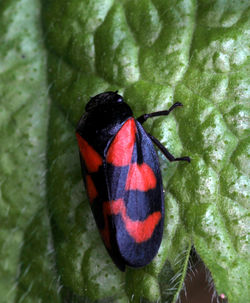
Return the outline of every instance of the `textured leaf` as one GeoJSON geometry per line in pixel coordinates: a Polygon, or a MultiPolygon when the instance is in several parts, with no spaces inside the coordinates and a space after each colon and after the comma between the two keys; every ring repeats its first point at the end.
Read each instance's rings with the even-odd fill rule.
{"type": "Polygon", "coordinates": [[[48,245],[50,232],[48,218],[45,208],[45,197],[46,145],[48,110],[45,52],[43,46],[39,19],[40,11],[39,1],[27,0],[23,1],[1,1],[0,6],[0,106],[0,127],[1,131],[0,142],[0,224],[1,228],[0,235],[0,303],[23,302],[57,302],[58,297],[52,259],[51,250],[48,245]],[[18,283],[16,277],[19,276],[18,283]]]}
{"type": "Polygon", "coordinates": [[[249,85],[247,74],[249,67],[248,52],[249,42],[247,38],[248,18],[247,2],[235,3],[220,1],[211,3],[188,1],[144,1],[102,1],[74,3],[66,2],[60,6],[61,1],[51,1],[44,7],[43,18],[49,52],[49,83],[53,83],[51,94],[53,101],[50,118],[49,159],[49,202],[56,228],[53,232],[56,246],[58,266],[64,285],[79,295],[95,300],[126,298],[136,302],[141,297],[153,302],[161,298],[165,302],[177,297],[185,273],[191,242],[211,272],[218,292],[226,294],[231,302],[239,302],[247,298],[247,244],[246,239],[247,213],[246,204],[249,192],[248,170],[244,168],[246,164],[247,124],[249,85]],[[82,186],[75,139],[72,135],[75,126],[89,97],[108,89],[119,89],[133,109],[136,115],[169,107],[175,101],[182,101],[184,108],[168,118],[156,119],[147,124],[147,129],[152,131],[175,155],[186,154],[192,157],[192,165],[168,163],[161,156],[166,193],[166,224],[163,242],[159,253],[152,264],[140,270],[128,270],[124,276],[111,263],[104,249],[92,218],[85,193],[82,186]],[[64,260],[70,257],[70,263],[64,260]]]}
{"type": "Polygon", "coordinates": [[[1,62],[1,101],[0,123],[2,131],[0,168],[4,176],[1,186],[1,218],[4,228],[1,232],[1,258],[6,260],[0,268],[9,277],[1,280],[0,292],[8,298],[7,302],[33,302],[134,302],[175,302],[182,287],[192,244],[210,272],[218,294],[225,294],[230,303],[245,303],[249,295],[249,245],[247,237],[249,222],[249,95],[250,89],[249,66],[249,1],[206,1],[126,0],[120,1],[106,0],[86,1],[43,0],[41,5],[43,30],[48,58],[47,67],[47,84],[50,89],[51,104],[47,104],[44,60],[45,55],[39,30],[39,2],[26,0],[21,3],[8,0],[1,8],[4,33],[0,48],[1,62]],[[104,91],[118,89],[131,107],[136,117],[144,113],[167,108],[177,100],[184,104],[168,117],[156,118],[144,124],[146,129],[159,139],[174,155],[190,155],[192,163],[169,163],[159,152],[165,191],[166,215],[164,237],[158,254],[151,264],[141,269],[128,269],[124,275],[113,264],[104,247],[93,219],[81,177],[79,159],[74,130],[89,97],[104,91]],[[18,262],[20,266],[18,284],[13,286],[18,262]],[[46,190],[44,178],[46,145],[47,171],[46,190]],[[48,204],[50,224],[44,208],[48,204]],[[56,280],[60,282],[61,297],[58,296],[59,289],[56,280]],[[39,288],[42,280],[45,286],[39,288]],[[8,237],[10,231],[14,237],[8,237]]]}

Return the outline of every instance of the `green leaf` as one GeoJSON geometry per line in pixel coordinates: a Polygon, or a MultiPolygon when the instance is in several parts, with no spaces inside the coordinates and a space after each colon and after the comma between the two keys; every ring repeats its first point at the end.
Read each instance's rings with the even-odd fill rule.
{"type": "Polygon", "coordinates": [[[0,50],[1,71],[0,92],[1,99],[0,124],[1,129],[0,148],[1,193],[0,197],[1,231],[1,276],[0,293],[5,302],[175,302],[183,285],[192,244],[210,272],[218,294],[225,294],[230,303],[245,303],[249,295],[249,245],[247,237],[249,221],[249,104],[250,81],[249,76],[249,1],[214,0],[210,1],[122,0],[82,1],[43,0],[40,7],[39,1],[25,1],[8,0],[0,5],[0,23],[2,31],[0,50]],[[156,118],[145,123],[145,128],[160,140],[175,156],[190,155],[192,163],[170,163],[159,153],[165,191],[166,216],[163,241],[159,251],[152,263],[141,269],[128,268],[123,274],[114,266],[103,245],[91,213],[81,176],[78,150],[74,133],[75,127],[90,97],[105,90],[118,90],[132,108],[136,117],[144,113],[169,108],[176,100],[184,104],[168,117],[156,118]],[[48,102],[47,89],[52,102],[48,102]]]}
{"type": "Polygon", "coordinates": [[[0,299],[2,303],[21,302],[57,302],[56,276],[51,269],[54,263],[49,255],[48,239],[50,231],[47,213],[44,209],[46,192],[45,184],[47,127],[49,107],[47,93],[46,70],[46,54],[43,44],[42,32],[40,26],[40,8],[39,1],[27,0],[23,1],[1,1],[0,8],[0,26],[1,30],[0,41],[0,141],[0,222],[1,227],[0,236],[0,299]]]}

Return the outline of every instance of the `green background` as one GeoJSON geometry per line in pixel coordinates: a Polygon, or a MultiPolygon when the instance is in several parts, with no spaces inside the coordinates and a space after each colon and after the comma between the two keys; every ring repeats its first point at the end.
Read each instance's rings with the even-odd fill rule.
{"type": "Polygon", "coordinates": [[[249,244],[248,240],[249,220],[249,111],[250,79],[249,74],[250,14],[249,1],[190,1],[142,0],[138,1],[84,0],[67,1],[61,0],[7,0],[0,3],[0,211],[0,303],[26,302],[175,302],[181,289],[188,265],[190,251],[192,244],[211,273],[218,294],[225,294],[230,303],[245,303],[249,295],[249,244]],[[79,158],[74,129],[90,97],[103,91],[118,89],[133,110],[136,117],[146,112],[165,109],[178,100],[184,104],[167,118],[156,118],[145,123],[145,128],[155,136],[176,156],[190,155],[192,163],[170,163],[159,153],[165,191],[166,218],[163,241],[158,254],[151,264],[139,270],[128,269],[124,275],[113,264],[106,252],[94,223],[81,178],[79,158]]]}

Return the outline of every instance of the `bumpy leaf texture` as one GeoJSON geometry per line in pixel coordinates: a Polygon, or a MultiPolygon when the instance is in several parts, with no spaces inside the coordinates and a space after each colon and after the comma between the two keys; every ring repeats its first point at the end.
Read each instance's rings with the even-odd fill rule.
{"type": "Polygon", "coordinates": [[[0,261],[0,303],[25,302],[58,302],[57,285],[54,271],[50,240],[50,227],[45,204],[46,191],[45,184],[47,134],[49,108],[46,75],[46,54],[43,43],[40,21],[40,3],[36,0],[26,0],[22,1],[0,1],[0,8],[0,135],[0,261]]]}
{"type": "MultiPolygon", "coordinates": [[[[3,134],[1,141],[1,169],[5,176],[1,185],[1,211],[5,228],[1,233],[1,239],[11,252],[6,257],[4,248],[0,254],[13,266],[8,269],[10,282],[19,259],[20,269],[18,284],[12,287],[12,294],[17,285],[15,302],[34,302],[34,298],[44,302],[175,302],[182,287],[192,244],[210,272],[218,294],[225,294],[230,303],[245,303],[248,297],[249,273],[249,245],[247,237],[249,218],[248,202],[250,189],[249,174],[249,97],[250,91],[249,66],[250,16],[249,1],[205,1],[127,0],[121,1],[103,0],[89,1],[43,0],[41,6],[41,17],[48,59],[47,66],[47,80],[51,101],[47,104],[45,77],[35,75],[44,73],[44,67],[41,32],[39,32],[39,2],[26,0],[19,11],[20,17],[10,17],[21,5],[16,1],[8,1],[2,6],[6,31],[3,39],[10,43],[6,49],[2,46],[1,58],[12,63],[1,69],[1,76],[9,79],[2,82],[7,88],[1,102],[5,111],[1,115],[3,134]],[[133,109],[135,117],[147,112],[165,109],[178,100],[185,106],[177,110],[168,117],[156,118],[145,124],[146,129],[159,139],[174,155],[189,155],[192,159],[191,164],[169,163],[159,152],[165,191],[166,215],[164,237],[158,254],[151,264],[141,269],[128,269],[124,275],[113,264],[103,245],[94,222],[81,177],[77,144],[74,135],[74,129],[90,97],[104,90],[118,90],[133,109]],[[23,53],[23,49],[30,55],[29,60],[23,63],[15,57],[23,53]],[[8,237],[9,229],[17,236],[16,242],[8,237]],[[46,194],[49,219],[43,205],[46,194]],[[47,168],[46,189],[43,179],[47,168]],[[47,161],[46,168],[44,162],[45,148],[47,161]],[[24,27],[28,17],[31,22],[24,27]]],[[[5,271],[7,265],[0,266],[1,271],[5,271]]]]}

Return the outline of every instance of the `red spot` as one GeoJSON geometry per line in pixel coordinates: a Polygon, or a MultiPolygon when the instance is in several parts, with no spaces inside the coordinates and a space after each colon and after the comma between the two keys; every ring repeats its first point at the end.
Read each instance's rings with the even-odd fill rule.
{"type": "Polygon", "coordinates": [[[101,235],[104,242],[107,248],[111,249],[110,239],[110,235],[108,227],[108,221],[105,220],[105,226],[104,230],[101,230],[101,235]]]}
{"type": "MultiPolygon", "coordinates": [[[[123,199],[119,199],[114,201],[104,203],[103,208],[104,215],[105,221],[105,229],[101,233],[106,236],[108,233],[108,224],[107,215],[116,215],[120,214],[125,225],[125,227],[128,233],[137,243],[141,243],[150,239],[155,229],[161,218],[161,212],[157,211],[150,215],[143,221],[138,220],[134,221],[127,216],[126,209],[123,199]]],[[[109,236],[107,241],[109,243],[109,236]]]]}
{"type": "Polygon", "coordinates": [[[134,190],[147,191],[156,187],[157,180],[153,171],[145,162],[140,165],[136,163],[132,163],[129,169],[129,170],[126,183],[126,190],[134,190]]]}
{"type": "Polygon", "coordinates": [[[88,195],[90,202],[94,202],[93,201],[97,196],[98,194],[96,188],[92,179],[90,175],[86,175],[86,186],[88,195]]]}
{"type": "Polygon", "coordinates": [[[102,159],[100,155],[88,144],[86,140],[84,140],[77,132],[76,135],[77,138],[80,151],[83,158],[88,171],[90,173],[98,171],[99,168],[102,164],[102,159]]]}
{"type": "Polygon", "coordinates": [[[156,226],[159,222],[161,218],[161,213],[159,212],[154,212],[154,213],[150,215],[143,221],[132,221],[132,220],[128,218],[125,222],[127,231],[134,239],[137,243],[140,243],[146,241],[150,238],[151,238],[153,232],[156,226]]]}
{"type": "Polygon", "coordinates": [[[115,137],[110,146],[108,150],[107,157],[107,161],[115,166],[125,166],[130,164],[132,156],[133,150],[133,149],[135,142],[136,127],[135,122],[133,118],[129,118],[124,124],[115,136],[115,137]]]}
{"type": "Polygon", "coordinates": [[[103,209],[104,221],[105,225],[103,230],[100,231],[104,242],[107,248],[111,249],[110,236],[109,228],[108,223],[108,219],[107,214],[108,216],[108,211],[106,210],[106,206],[105,208],[107,202],[104,202],[103,209]]]}

